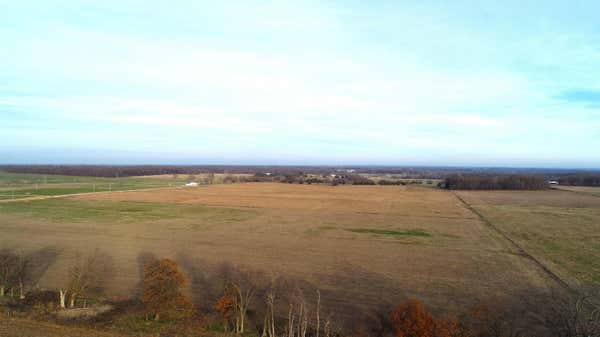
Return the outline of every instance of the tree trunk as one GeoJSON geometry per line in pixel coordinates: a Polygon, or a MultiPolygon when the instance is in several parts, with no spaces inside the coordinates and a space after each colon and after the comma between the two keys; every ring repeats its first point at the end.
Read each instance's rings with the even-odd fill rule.
{"type": "Polygon", "coordinates": [[[242,312],[241,310],[240,319],[240,331],[238,332],[243,333],[244,331],[244,322],[245,314],[245,310],[243,310],[242,312]]]}
{"type": "Polygon", "coordinates": [[[20,294],[20,298],[21,300],[25,298],[24,291],[23,281],[19,283],[20,294]]]}
{"type": "Polygon", "coordinates": [[[320,301],[321,299],[320,292],[317,288],[317,300],[316,319],[316,337],[319,337],[320,323],[320,301]]]}
{"type": "Polygon", "coordinates": [[[63,309],[66,307],[65,305],[66,291],[63,291],[62,289],[60,290],[59,291],[59,296],[60,296],[59,300],[60,300],[59,304],[60,308],[64,308],[63,309]]]}
{"type": "Polygon", "coordinates": [[[158,312],[156,313],[155,314],[154,320],[157,321],[160,319],[160,316],[158,312]]]}
{"type": "Polygon", "coordinates": [[[74,308],[75,305],[76,295],[75,293],[72,293],[70,297],[69,307],[72,308],[74,308]]]}
{"type": "Polygon", "coordinates": [[[267,337],[268,321],[267,319],[268,315],[269,314],[265,313],[263,325],[263,329],[261,337],[267,337]]]}
{"type": "Polygon", "coordinates": [[[288,337],[293,337],[294,332],[294,323],[293,306],[291,302],[289,306],[288,319],[288,326],[287,331],[288,337]]]}
{"type": "Polygon", "coordinates": [[[4,286],[0,286],[0,297],[4,297],[5,292],[5,288],[4,286]]]}

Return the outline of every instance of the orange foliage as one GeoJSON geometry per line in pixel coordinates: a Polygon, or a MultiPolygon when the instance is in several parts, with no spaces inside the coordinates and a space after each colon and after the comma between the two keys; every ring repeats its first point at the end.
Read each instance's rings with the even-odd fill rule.
{"type": "Polygon", "coordinates": [[[468,337],[472,336],[469,327],[463,323],[455,316],[449,316],[443,319],[435,319],[425,308],[422,303],[415,299],[411,299],[403,304],[396,307],[390,315],[390,319],[394,328],[397,337],[468,337]]]}
{"type": "Polygon", "coordinates": [[[218,312],[226,319],[230,317],[235,313],[234,300],[232,296],[228,295],[225,295],[218,299],[218,300],[214,306],[214,309],[218,312]]]}
{"type": "Polygon", "coordinates": [[[229,325],[229,319],[235,315],[235,303],[234,298],[230,295],[226,294],[219,298],[215,304],[214,309],[222,316],[225,330],[228,331],[229,325]]]}
{"type": "Polygon", "coordinates": [[[435,333],[436,337],[467,337],[472,336],[470,329],[467,325],[461,322],[456,316],[452,315],[445,318],[446,319],[437,320],[435,324],[435,333]]]}
{"type": "Polygon", "coordinates": [[[188,309],[190,304],[181,293],[181,288],[185,287],[185,280],[178,268],[177,263],[169,259],[155,260],[148,263],[144,270],[143,292],[142,301],[151,312],[155,314],[155,319],[158,319],[161,313],[170,313],[182,309],[188,309]]]}
{"type": "Polygon", "coordinates": [[[390,315],[390,319],[393,325],[397,337],[434,337],[435,325],[434,319],[430,313],[426,311],[422,303],[415,299],[410,299],[403,304],[396,307],[390,315]]]}

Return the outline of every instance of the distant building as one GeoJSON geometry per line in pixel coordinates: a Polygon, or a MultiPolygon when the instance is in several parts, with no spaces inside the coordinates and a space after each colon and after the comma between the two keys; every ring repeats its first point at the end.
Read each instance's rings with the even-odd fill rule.
{"type": "Polygon", "coordinates": [[[549,182],[548,180],[548,184],[553,185],[558,185],[559,183],[559,182],[554,180],[550,180],[549,182]]]}
{"type": "Polygon", "coordinates": [[[200,185],[196,182],[188,182],[190,183],[186,183],[185,186],[190,187],[194,187],[200,185]]]}

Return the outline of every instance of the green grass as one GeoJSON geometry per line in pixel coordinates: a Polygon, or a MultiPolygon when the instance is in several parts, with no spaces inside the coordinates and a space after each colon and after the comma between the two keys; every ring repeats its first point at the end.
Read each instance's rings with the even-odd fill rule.
{"type": "Polygon", "coordinates": [[[84,193],[129,190],[156,188],[182,185],[186,182],[185,178],[173,178],[169,177],[159,178],[142,178],[136,177],[114,178],[90,177],[56,175],[28,174],[9,173],[0,171],[0,200],[25,198],[35,196],[47,196],[71,194],[84,193]]]}
{"type": "MultiPolygon", "coordinates": [[[[332,226],[322,226],[317,229],[324,231],[325,230],[341,230],[361,234],[370,234],[380,236],[393,237],[397,238],[410,237],[431,237],[430,233],[422,229],[405,229],[399,230],[389,229],[367,228],[344,228],[332,226]]],[[[314,235],[315,233],[311,232],[306,234],[314,235]]]]}
{"type": "Polygon", "coordinates": [[[193,205],[180,205],[156,203],[99,201],[89,201],[62,199],[44,199],[46,200],[18,201],[0,204],[0,213],[22,215],[46,219],[56,222],[66,221],[71,222],[93,221],[102,222],[131,222],[149,220],[164,220],[190,218],[208,221],[212,223],[219,223],[241,221],[250,217],[255,213],[251,210],[245,210],[230,208],[193,205]]]}
{"type": "Polygon", "coordinates": [[[600,282],[600,221],[600,208],[574,208],[562,207],[505,205],[498,206],[486,205],[477,207],[488,219],[511,237],[516,240],[530,253],[537,257],[551,261],[581,281],[600,282]]]}
{"type": "Polygon", "coordinates": [[[420,229],[392,230],[386,229],[360,228],[345,228],[344,230],[356,233],[372,234],[388,236],[411,236],[430,237],[431,235],[430,233],[424,230],[420,229]]]}

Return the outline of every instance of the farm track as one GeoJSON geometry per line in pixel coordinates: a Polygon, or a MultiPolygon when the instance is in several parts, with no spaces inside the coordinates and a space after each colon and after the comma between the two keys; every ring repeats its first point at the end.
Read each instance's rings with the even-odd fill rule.
{"type": "Polygon", "coordinates": [[[463,205],[480,219],[486,225],[495,232],[499,234],[510,243],[512,247],[516,249],[517,254],[531,261],[541,269],[547,275],[566,290],[573,293],[577,293],[577,291],[549,268],[538,259],[529,253],[519,244],[507,234],[495,225],[465,200],[457,194],[453,192],[456,197],[463,205]]]}

